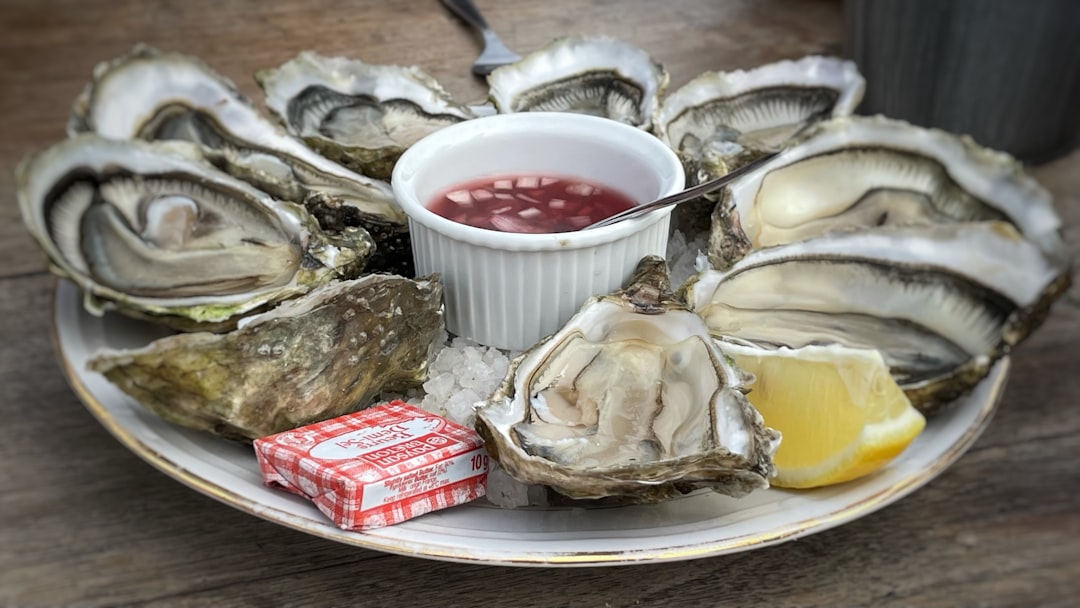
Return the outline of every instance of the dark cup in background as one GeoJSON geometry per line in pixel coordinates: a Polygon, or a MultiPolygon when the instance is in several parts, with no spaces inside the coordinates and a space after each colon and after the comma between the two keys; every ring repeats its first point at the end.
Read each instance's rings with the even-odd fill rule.
{"type": "Polygon", "coordinates": [[[1026,162],[1041,162],[1065,153],[1080,142],[1080,0],[845,0],[846,53],[856,61],[867,82],[866,95],[858,110],[859,114],[882,114],[921,125],[970,135],[981,145],[1008,152],[1026,162]]]}

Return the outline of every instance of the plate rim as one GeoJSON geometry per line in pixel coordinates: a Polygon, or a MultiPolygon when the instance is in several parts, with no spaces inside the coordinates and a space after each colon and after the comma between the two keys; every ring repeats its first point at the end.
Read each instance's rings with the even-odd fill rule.
{"type": "Polygon", "coordinates": [[[381,538],[361,531],[349,532],[333,528],[326,531],[297,523],[295,515],[261,503],[188,471],[142,441],[114,418],[107,408],[81,380],[61,342],[58,321],[58,299],[61,283],[66,282],[79,294],[78,286],[55,276],[51,290],[49,329],[55,355],[62,374],[73,392],[95,419],[122,445],[152,467],[195,491],[250,515],[301,532],[331,541],[390,554],[462,563],[508,566],[600,566],[646,564],[706,558],[775,545],[827,530],[864,517],[913,493],[953,465],[975,442],[989,424],[1001,400],[1011,364],[1010,356],[1002,357],[985,380],[991,382],[988,397],[961,436],[934,461],[882,490],[821,516],[809,517],[773,530],[699,543],[655,549],[536,554],[527,552],[495,557],[431,548],[411,549],[412,542],[381,538]]]}

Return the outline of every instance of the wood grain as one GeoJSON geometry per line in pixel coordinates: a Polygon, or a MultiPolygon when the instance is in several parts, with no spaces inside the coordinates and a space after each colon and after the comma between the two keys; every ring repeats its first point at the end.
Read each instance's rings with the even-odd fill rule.
{"type": "MultiPolygon", "coordinates": [[[[419,64],[463,100],[480,99],[484,89],[466,70],[479,48],[473,35],[433,0],[262,2],[252,0],[127,2],[42,0],[0,3],[0,111],[6,131],[0,145],[0,314],[0,417],[0,606],[160,606],[575,606],[1072,606],[1080,593],[1080,380],[1076,363],[1080,341],[1080,292],[1074,287],[1043,328],[1016,352],[1010,382],[995,421],[970,452],[930,485],[891,507],[847,525],[791,543],[738,555],[671,564],[579,570],[517,569],[443,563],[381,554],[325,541],[271,524],[201,496],[158,472],[122,447],[80,405],[56,369],[48,332],[52,281],[18,218],[12,171],[18,159],[62,137],[67,110],[97,62],[124,52],[139,41],[200,56],[256,97],[251,71],[278,64],[302,49],[355,56],[373,62],[419,64]]],[[[841,6],[837,1],[584,1],[480,0],[479,6],[510,47],[527,52],[566,32],[608,33],[646,48],[667,66],[676,87],[705,69],[746,67],[782,58],[841,49],[841,6]]],[[[1080,152],[1033,171],[1057,196],[1070,245],[1080,240],[1080,152]]]]}
{"type": "Polygon", "coordinates": [[[1045,0],[1024,4],[1003,0],[982,0],[978,2],[941,2],[934,0],[908,0],[904,2],[875,2],[864,0],[847,0],[848,49],[868,80],[862,110],[907,120],[920,125],[967,133],[984,145],[1003,150],[1025,160],[1046,159],[1076,145],[1080,132],[1080,45],[1076,44],[1077,25],[1080,21],[1080,4],[1069,0],[1045,0]]]}

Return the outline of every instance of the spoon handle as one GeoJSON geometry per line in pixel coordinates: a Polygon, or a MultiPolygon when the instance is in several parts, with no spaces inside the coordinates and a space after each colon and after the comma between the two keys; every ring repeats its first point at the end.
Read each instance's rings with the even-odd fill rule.
{"type": "Polygon", "coordinates": [[[490,29],[484,18],[471,0],[441,0],[444,6],[472,26],[483,32],[490,29]]]}
{"type": "Polygon", "coordinates": [[[652,202],[636,206],[606,218],[581,229],[588,230],[610,225],[624,220],[636,218],[658,209],[689,201],[702,195],[718,190],[732,181],[758,168],[774,158],[780,152],[773,152],[765,155],[724,175],[652,202]]]}

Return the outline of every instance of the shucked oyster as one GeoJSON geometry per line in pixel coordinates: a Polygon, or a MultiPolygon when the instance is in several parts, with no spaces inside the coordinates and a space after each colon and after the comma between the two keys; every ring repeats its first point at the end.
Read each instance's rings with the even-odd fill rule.
{"type": "Polygon", "coordinates": [[[237,439],[253,439],[337,416],[368,406],[373,398],[382,390],[402,391],[420,384],[425,378],[429,350],[442,331],[441,284],[434,278],[415,280],[384,274],[373,274],[354,280],[335,283],[283,304],[269,312],[246,318],[238,329],[226,334],[194,333],[164,337],[139,350],[99,352],[88,364],[90,369],[101,373],[120,388],[167,421],[237,439]]]}
{"type": "Polygon", "coordinates": [[[679,154],[687,168],[688,186],[718,177],[752,161],[765,153],[779,150],[788,144],[793,134],[820,120],[851,114],[862,98],[865,82],[853,62],[827,57],[811,56],[795,61],[781,61],[745,71],[705,72],[667,97],[658,112],[655,129],[659,137],[679,154]]]}
{"type": "Polygon", "coordinates": [[[880,350],[893,375],[916,407],[923,411],[936,409],[970,390],[987,373],[994,363],[1042,322],[1052,301],[1068,286],[1069,272],[1024,238],[1008,222],[993,221],[922,226],[888,226],[873,230],[852,230],[754,251],[725,271],[705,270],[683,288],[687,300],[718,339],[742,341],[765,347],[792,347],[833,343],[880,350]]]}
{"type": "Polygon", "coordinates": [[[256,110],[252,104],[237,91],[235,85],[194,58],[176,53],[165,53],[140,45],[127,55],[96,66],[94,78],[75,103],[68,127],[69,133],[92,131],[113,139],[184,140],[199,144],[208,160],[221,169],[278,198],[307,205],[328,231],[340,226],[360,226],[372,234],[379,249],[368,265],[374,270],[399,269],[412,273],[406,217],[398,206],[388,183],[361,176],[317,154],[256,110]]]}
{"type": "Polygon", "coordinates": [[[324,57],[311,52],[304,52],[278,68],[257,72],[255,76],[266,96],[266,105],[285,125],[288,130],[323,155],[361,173],[389,181],[395,161],[406,149],[421,138],[445,126],[476,117],[471,110],[453,101],[448,93],[431,77],[416,67],[370,65],[358,60],[324,57]]]}
{"type": "Polygon", "coordinates": [[[796,144],[758,170],[731,185],[714,211],[709,254],[711,265],[723,269],[752,249],[788,243],[845,228],[1000,220],[1011,222],[1023,235],[1057,260],[1064,257],[1059,231],[1060,223],[1048,192],[1024,173],[1022,167],[1008,155],[982,148],[967,138],[880,117],[847,117],[821,123],[796,144]]]}
{"type": "Polygon", "coordinates": [[[21,162],[16,174],[20,207],[24,222],[50,260],[53,271],[76,282],[86,294],[87,309],[99,314],[103,308],[114,308],[136,316],[150,317],[183,329],[233,326],[238,316],[303,293],[320,284],[358,274],[372,248],[370,236],[359,228],[332,238],[321,230],[312,216],[297,204],[279,201],[181,152],[197,153],[190,144],[111,140],[85,133],[62,142],[21,162]]]}
{"type": "Polygon", "coordinates": [[[488,76],[489,96],[499,113],[537,111],[574,112],[602,116],[645,129],[650,128],[659,100],[669,80],[668,73],[643,50],[609,37],[567,37],[555,40],[547,46],[515,63],[498,68],[488,76]]]}
{"type": "Polygon", "coordinates": [[[674,301],[669,289],[667,271],[663,259],[652,256],[643,259],[625,288],[610,295],[590,299],[561,330],[512,362],[506,379],[477,414],[476,425],[490,453],[516,480],[547,485],[572,499],[621,496],[638,501],[655,501],[704,486],[735,497],[767,486],[779,434],[765,426],[740,389],[744,377],[725,360],[699,317],[674,301]]]}

